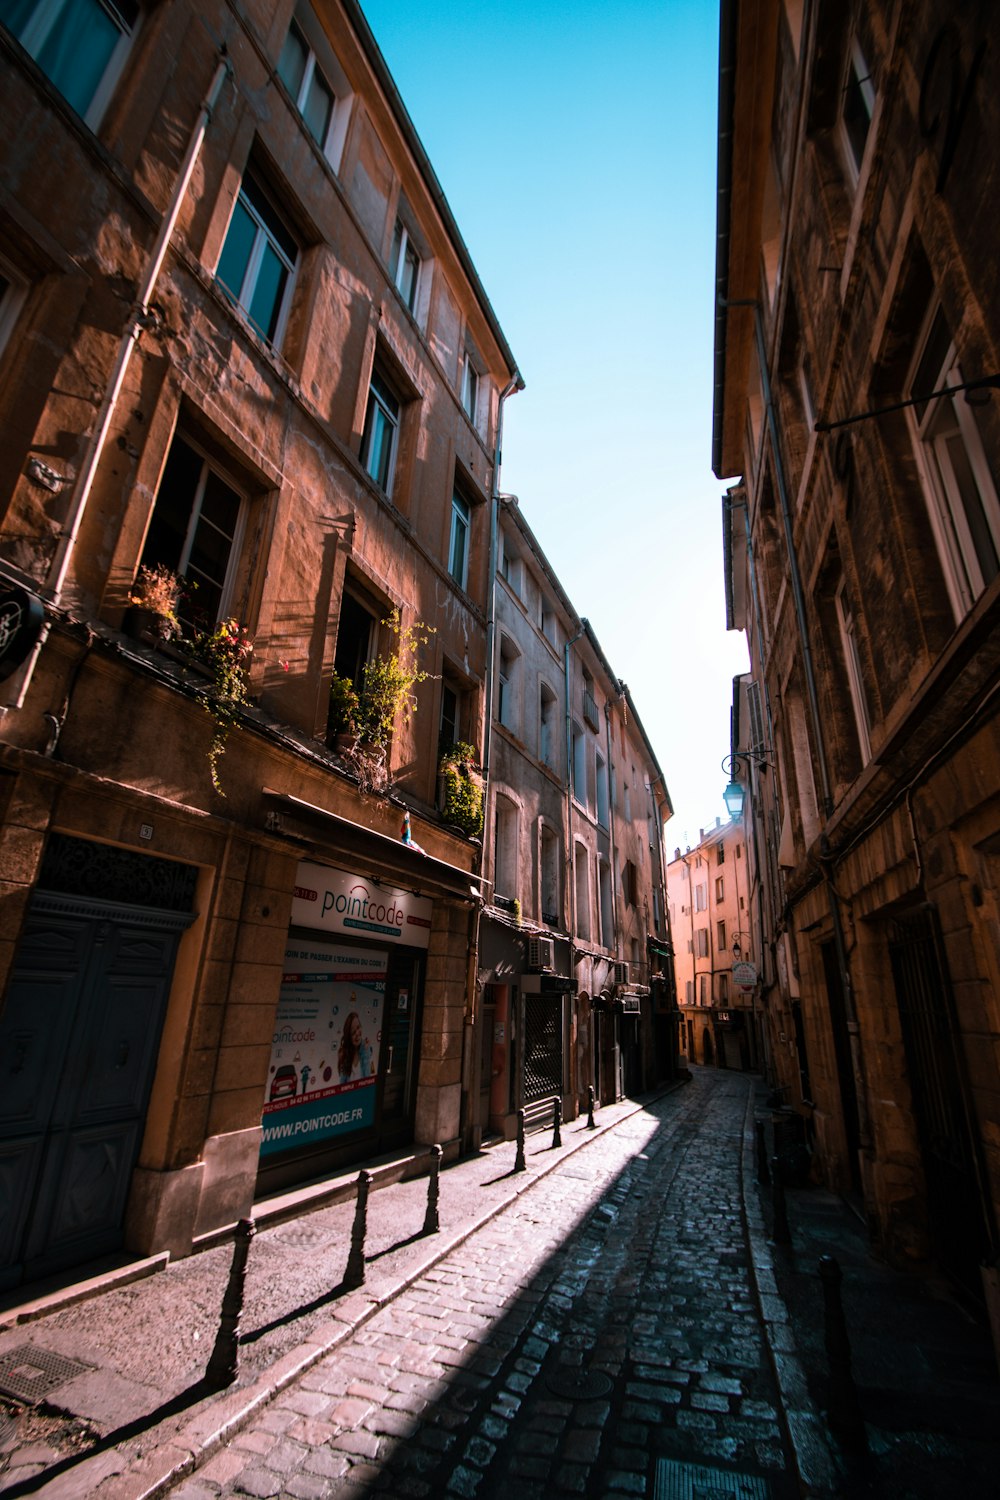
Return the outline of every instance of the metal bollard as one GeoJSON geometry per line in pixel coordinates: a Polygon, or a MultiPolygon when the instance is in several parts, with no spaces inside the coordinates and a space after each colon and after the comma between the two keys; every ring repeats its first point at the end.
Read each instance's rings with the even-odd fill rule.
{"type": "Polygon", "coordinates": [[[771,1180],[769,1175],[764,1122],[758,1121],[755,1127],[757,1168],[757,1182],[765,1185],[771,1180]]]}
{"type": "Polygon", "coordinates": [[[784,1188],[781,1176],[781,1169],[778,1157],[774,1155],[771,1160],[773,1222],[773,1237],[776,1244],[791,1245],[792,1239],[787,1215],[784,1188]]]}
{"type": "Polygon", "coordinates": [[[595,1096],[595,1091],[592,1084],[588,1088],[588,1108],[587,1129],[596,1129],[594,1116],[595,1096]]]}
{"type": "Polygon", "coordinates": [[[429,1177],[427,1206],[422,1233],[427,1235],[439,1232],[440,1225],[438,1208],[439,1200],[439,1176],[443,1150],[440,1144],[435,1144],[431,1149],[431,1161],[429,1177]]]}
{"type": "Polygon", "coordinates": [[[518,1109],[517,1117],[516,1156],[513,1171],[516,1173],[526,1170],[525,1149],[525,1113],[523,1109],[518,1109]]]}
{"type": "Polygon", "coordinates": [[[561,1100],[557,1097],[554,1101],[554,1115],[552,1149],[561,1148],[562,1144],[561,1135],[561,1129],[562,1111],[561,1100]]]}
{"type": "Polygon", "coordinates": [[[842,1272],[837,1260],[829,1255],[822,1255],[818,1267],[823,1289],[825,1322],[825,1341],[830,1373],[830,1424],[845,1446],[857,1450],[867,1447],[866,1433],[857,1390],[851,1369],[851,1350],[841,1295],[842,1272]]]}
{"type": "Polygon", "coordinates": [[[343,1277],[344,1288],[353,1289],[363,1285],[365,1278],[364,1248],[367,1226],[367,1203],[369,1190],[373,1179],[372,1173],[362,1169],[358,1177],[356,1210],[352,1228],[350,1253],[343,1277]]]}
{"type": "Polygon", "coordinates": [[[214,1347],[205,1372],[204,1381],[212,1390],[220,1390],[232,1384],[237,1377],[239,1356],[239,1325],[243,1310],[247,1259],[250,1243],[257,1230],[253,1219],[246,1218],[238,1220],[234,1235],[234,1249],[229,1277],[221,1308],[220,1324],[214,1347]]]}

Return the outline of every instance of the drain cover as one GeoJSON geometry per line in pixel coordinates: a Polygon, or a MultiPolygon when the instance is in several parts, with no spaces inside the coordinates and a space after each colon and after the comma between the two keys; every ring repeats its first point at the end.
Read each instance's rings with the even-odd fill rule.
{"type": "Polygon", "coordinates": [[[33,1402],[85,1371],[94,1367],[83,1362],[31,1345],[26,1345],[0,1354],[0,1391],[21,1400],[33,1402]]]}
{"type": "Polygon", "coordinates": [[[668,1460],[657,1460],[654,1500],[770,1500],[771,1490],[768,1481],[761,1477],[743,1473],[714,1469],[668,1460]]]}
{"type": "Polygon", "coordinates": [[[606,1374],[570,1368],[563,1368],[552,1372],[545,1377],[547,1386],[554,1394],[570,1399],[595,1399],[609,1394],[614,1386],[612,1381],[606,1374]]]}

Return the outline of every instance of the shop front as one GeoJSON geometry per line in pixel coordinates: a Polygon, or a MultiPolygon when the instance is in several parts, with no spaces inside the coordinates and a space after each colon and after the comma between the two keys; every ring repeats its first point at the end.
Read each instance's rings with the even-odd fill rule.
{"type": "Polygon", "coordinates": [[[396,889],[346,870],[303,860],[298,867],[262,1110],[259,1188],[268,1191],[321,1174],[361,1157],[380,1154],[413,1138],[426,967],[435,903],[427,897],[396,889]]]}

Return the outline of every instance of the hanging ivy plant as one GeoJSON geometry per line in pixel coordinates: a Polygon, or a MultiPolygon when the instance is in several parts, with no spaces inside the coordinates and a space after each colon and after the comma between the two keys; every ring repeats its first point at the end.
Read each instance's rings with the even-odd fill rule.
{"type": "Polygon", "coordinates": [[[220,796],[226,796],[219,779],[218,764],[223,754],[230,730],[238,715],[240,706],[248,700],[246,675],[253,650],[253,642],[248,630],[236,617],[220,621],[213,630],[199,633],[191,643],[190,650],[194,659],[210,670],[213,686],[213,693],[204,700],[204,706],[214,722],[215,728],[209,751],[209,767],[213,787],[220,796]]]}
{"type": "Polygon", "coordinates": [[[483,828],[484,806],[484,779],[475,764],[475,749],[470,745],[459,741],[443,754],[438,766],[441,779],[441,812],[445,821],[457,827],[470,838],[480,838],[483,828]]]}

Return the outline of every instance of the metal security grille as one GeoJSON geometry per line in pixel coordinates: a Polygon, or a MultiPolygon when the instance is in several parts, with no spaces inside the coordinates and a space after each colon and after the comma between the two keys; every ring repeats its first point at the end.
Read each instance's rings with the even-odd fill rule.
{"type": "Polygon", "coordinates": [[[990,1250],[974,1140],[970,1128],[951,992],[934,910],[928,907],[890,923],[889,949],[918,1130],[920,1135],[928,1198],[928,1227],[934,1251],[943,1267],[976,1302],[983,1298],[979,1266],[990,1250]]]}
{"type": "Polygon", "coordinates": [[[682,1462],[662,1459],[657,1461],[654,1500],[770,1500],[772,1491],[767,1479],[747,1473],[719,1470],[682,1462]]]}
{"type": "Polygon", "coordinates": [[[562,1045],[561,1022],[562,1006],[561,997],[527,994],[525,998],[524,1023],[524,1098],[527,1103],[549,1095],[562,1095],[562,1045]]]}

